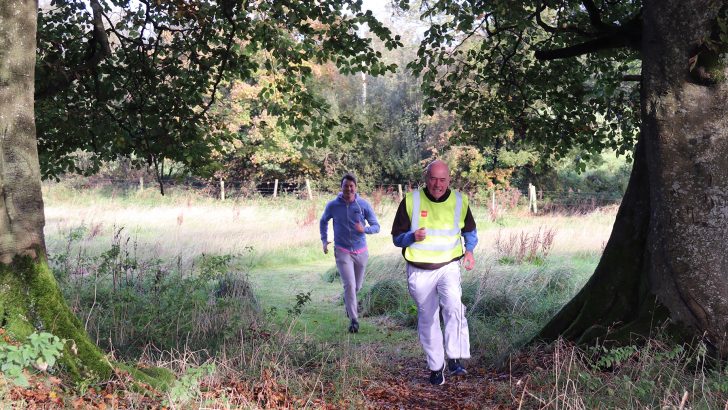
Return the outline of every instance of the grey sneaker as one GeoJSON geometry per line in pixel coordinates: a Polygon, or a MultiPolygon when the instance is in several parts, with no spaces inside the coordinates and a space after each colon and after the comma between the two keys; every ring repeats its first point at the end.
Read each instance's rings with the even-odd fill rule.
{"type": "Polygon", "coordinates": [[[462,376],[467,374],[466,370],[463,366],[459,359],[449,359],[448,362],[448,367],[449,375],[452,376],[462,376]]]}
{"type": "Polygon", "coordinates": [[[445,382],[445,378],[444,373],[445,367],[443,364],[443,369],[436,371],[431,371],[429,379],[429,382],[433,385],[443,385],[445,382]]]}

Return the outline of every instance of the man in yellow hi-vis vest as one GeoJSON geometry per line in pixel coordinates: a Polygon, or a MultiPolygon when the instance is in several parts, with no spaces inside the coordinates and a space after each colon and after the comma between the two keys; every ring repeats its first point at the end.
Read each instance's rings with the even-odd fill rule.
{"type": "Polygon", "coordinates": [[[461,301],[462,291],[459,264],[461,259],[465,269],[472,270],[475,264],[473,250],[478,242],[475,222],[468,204],[468,198],[460,193],[449,189],[450,179],[448,165],[437,159],[426,168],[425,177],[426,188],[408,193],[399,205],[392,228],[393,243],[403,249],[403,255],[407,263],[408,286],[410,294],[416,303],[418,314],[418,335],[427,357],[428,366],[431,371],[429,382],[436,385],[444,384],[446,372],[455,377],[467,374],[461,359],[470,358],[469,334],[464,305],[461,301]],[[445,328],[444,343],[439,316],[441,308],[445,328]]]}

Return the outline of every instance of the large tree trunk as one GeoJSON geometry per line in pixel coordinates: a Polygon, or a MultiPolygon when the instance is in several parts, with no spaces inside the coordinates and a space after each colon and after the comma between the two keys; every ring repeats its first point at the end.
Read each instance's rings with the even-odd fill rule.
{"type": "Polygon", "coordinates": [[[78,377],[104,379],[111,375],[112,365],[89,339],[79,321],[68,308],[48,267],[43,234],[44,218],[34,116],[34,92],[35,42],[37,5],[36,0],[2,0],[0,4],[0,326],[20,340],[34,331],[47,331],[69,341],[61,361],[71,373],[78,377]]]}
{"type": "MultiPolygon", "coordinates": [[[[725,333],[728,329],[728,227],[728,88],[725,81],[700,85],[689,71],[690,59],[710,35],[719,11],[728,5],[723,1],[697,1],[691,2],[654,0],[646,5],[645,21],[652,29],[645,32],[644,42],[645,58],[643,65],[644,87],[642,105],[643,127],[646,137],[652,202],[651,223],[648,240],[653,262],[649,278],[653,291],[669,310],[673,319],[703,333],[724,357],[728,351],[725,333]]],[[[704,69],[699,61],[695,71],[704,69]]],[[[700,58],[710,53],[704,50],[700,58]]]]}
{"type": "MultiPolygon", "coordinates": [[[[704,336],[724,358],[728,355],[726,332],[728,328],[728,200],[728,88],[722,76],[702,77],[701,59],[709,54],[703,46],[710,36],[720,9],[727,6],[725,1],[646,0],[643,11],[642,134],[636,150],[634,169],[608,244],[594,275],[581,291],[539,334],[539,339],[552,340],[559,335],[582,342],[605,336],[610,328],[612,337],[622,339],[632,333],[647,335],[653,327],[669,318],[672,329],[683,335],[704,336]],[[691,59],[699,50],[703,50],[695,68],[691,71],[691,59]]],[[[725,67],[719,67],[715,72],[725,73],[725,67]]]]}
{"type": "Polygon", "coordinates": [[[593,275],[584,287],[540,332],[538,339],[550,341],[560,337],[581,342],[590,342],[596,338],[603,338],[610,331],[609,338],[624,340],[631,332],[644,334],[655,320],[655,315],[664,320],[665,314],[655,302],[655,298],[648,284],[648,273],[650,266],[650,258],[647,250],[648,232],[650,221],[650,207],[649,184],[644,142],[640,139],[635,150],[633,169],[626,192],[616,218],[611,235],[608,241],[601,259],[593,275]]]}

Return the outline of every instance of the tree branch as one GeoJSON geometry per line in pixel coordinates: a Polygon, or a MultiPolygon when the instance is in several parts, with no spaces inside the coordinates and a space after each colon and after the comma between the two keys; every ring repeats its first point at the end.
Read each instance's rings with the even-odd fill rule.
{"type": "Polygon", "coordinates": [[[484,16],[478,24],[468,33],[466,35],[452,50],[453,51],[459,48],[481,28],[483,27],[487,20],[492,15],[489,13],[484,15],[484,16]]]}
{"type": "Polygon", "coordinates": [[[561,33],[574,33],[586,37],[594,37],[598,36],[598,33],[585,31],[574,25],[567,25],[563,27],[559,28],[559,27],[550,26],[542,20],[541,16],[541,12],[547,7],[543,3],[541,8],[540,8],[534,13],[537,24],[545,31],[552,34],[561,33]]]}
{"type": "Polygon", "coordinates": [[[556,59],[569,58],[609,49],[628,47],[639,51],[641,46],[641,13],[639,13],[623,25],[611,30],[608,34],[592,40],[562,48],[550,50],[537,50],[535,53],[536,58],[540,60],[552,60],[556,59]]]}
{"type": "Polygon", "coordinates": [[[600,11],[596,5],[592,0],[583,0],[582,2],[589,16],[591,24],[595,28],[600,31],[606,31],[611,29],[612,27],[608,25],[601,21],[601,15],[600,11]]]}
{"type": "Polygon", "coordinates": [[[39,100],[50,97],[56,94],[71,85],[73,81],[92,72],[99,63],[111,54],[111,50],[103,22],[103,12],[98,0],[90,0],[90,3],[93,15],[93,30],[88,50],[85,56],[85,61],[73,69],[57,71],[54,77],[47,80],[44,86],[36,90],[34,99],[39,100]]]}
{"type": "Polygon", "coordinates": [[[236,21],[231,13],[226,12],[225,17],[230,25],[230,31],[226,40],[224,56],[217,73],[217,77],[210,91],[210,98],[207,104],[203,105],[201,111],[195,116],[195,120],[202,117],[209,110],[216,100],[216,93],[226,73],[228,63],[231,58],[232,49],[235,40],[237,29],[236,21]]]}

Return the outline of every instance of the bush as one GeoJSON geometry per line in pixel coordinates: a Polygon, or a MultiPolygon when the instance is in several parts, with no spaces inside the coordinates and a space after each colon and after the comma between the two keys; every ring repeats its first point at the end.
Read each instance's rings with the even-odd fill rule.
{"type": "Polygon", "coordinates": [[[14,341],[6,335],[4,329],[0,328],[0,372],[13,383],[19,386],[26,387],[30,386],[26,373],[32,366],[39,371],[45,371],[54,366],[58,358],[61,356],[66,340],[59,339],[57,336],[44,332],[39,333],[35,332],[30,335],[25,342],[21,343],[14,341]]]}
{"type": "MultiPolygon", "coordinates": [[[[129,251],[129,240],[122,237],[119,229],[110,249],[97,256],[88,256],[83,252],[74,253],[74,259],[68,254],[55,255],[50,261],[62,291],[71,308],[81,320],[92,339],[107,351],[112,350],[123,358],[137,357],[150,344],[159,350],[204,349],[211,355],[219,350],[225,342],[243,329],[254,327],[261,319],[261,309],[245,273],[233,270],[229,267],[233,259],[232,255],[202,255],[194,271],[183,271],[179,266],[172,268],[158,259],[140,260],[129,251]]],[[[68,237],[69,242],[77,241],[77,234],[68,237]]]]}
{"type": "Polygon", "coordinates": [[[522,266],[507,265],[471,276],[462,281],[463,303],[468,307],[467,316],[470,329],[472,350],[482,352],[484,357],[490,364],[504,360],[533,336],[571,297],[583,279],[570,268],[562,266],[540,266],[524,270],[522,266]]]}
{"type": "Polygon", "coordinates": [[[383,279],[376,282],[368,291],[362,299],[362,316],[366,316],[387,315],[394,318],[406,326],[412,326],[416,324],[417,318],[416,308],[409,295],[406,285],[400,281],[393,279],[383,279]]]}

